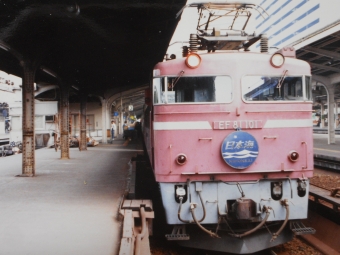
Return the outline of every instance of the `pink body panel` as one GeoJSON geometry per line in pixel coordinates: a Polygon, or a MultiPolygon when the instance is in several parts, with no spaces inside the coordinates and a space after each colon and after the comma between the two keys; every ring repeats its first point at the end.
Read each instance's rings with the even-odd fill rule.
{"type": "Polygon", "coordinates": [[[152,127],[158,127],[153,131],[154,167],[156,182],[185,182],[189,177],[191,181],[197,180],[204,181],[214,180],[229,181],[237,181],[256,180],[264,178],[296,178],[311,177],[313,168],[312,114],[312,102],[276,102],[243,102],[241,91],[241,78],[246,75],[274,75],[281,76],[284,71],[288,70],[287,75],[310,75],[310,66],[302,61],[286,58],[285,64],[280,68],[273,68],[269,63],[271,55],[267,54],[247,53],[215,53],[202,55],[202,64],[196,69],[190,69],[186,67],[183,59],[160,63],[154,68],[159,70],[160,76],[176,76],[181,70],[185,71],[184,76],[207,75],[229,75],[232,79],[234,93],[232,102],[220,104],[215,103],[154,105],[153,111],[154,117],[152,127]],[[245,169],[235,169],[226,164],[221,155],[221,146],[224,138],[236,130],[228,128],[236,121],[243,131],[250,133],[257,140],[259,147],[259,153],[255,162],[245,169]],[[188,158],[186,165],[178,165],[175,161],[176,156],[183,152],[188,158]],[[196,122],[205,123],[204,127],[198,126],[192,129],[179,128],[189,122],[196,122]],[[288,154],[293,150],[298,152],[300,156],[296,162],[289,161],[288,154]],[[178,127],[172,129],[174,122],[178,122],[178,127]],[[282,127],[274,125],[282,122],[282,127]],[[302,125],[294,125],[302,122],[302,125]]]}

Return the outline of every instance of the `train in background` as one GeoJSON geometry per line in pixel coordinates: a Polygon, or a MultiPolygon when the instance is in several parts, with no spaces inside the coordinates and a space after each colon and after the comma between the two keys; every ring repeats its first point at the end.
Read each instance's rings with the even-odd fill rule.
{"type": "MultiPolygon", "coordinates": [[[[314,229],[304,226],[300,220],[307,218],[308,204],[309,178],[313,176],[313,157],[311,72],[309,64],[295,58],[295,49],[288,47],[274,53],[268,53],[268,41],[265,35],[248,35],[242,30],[224,31],[215,27],[209,30],[210,23],[215,20],[213,15],[221,15],[210,10],[215,7],[218,11],[245,13],[254,5],[238,4],[214,4],[190,4],[201,12],[209,10],[208,15],[200,14],[199,24],[203,22],[204,26],[197,25],[198,34],[190,35],[190,46],[183,49],[183,57],[159,63],[154,67],[152,83],[146,95],[147,103],[142,126],[146,150],[161,194],[167,224],[172,225],[173,229],[166,237],[169,241],[177,241],[180,245],[202,249],[242,254],[254,253],[292,240],[294,235],[315,233],[314,229]],[[248,48],[256,43],[260,44],[261,52],[252,52],[248,48]],[[197,53],[202,50],[208,53],[197,53]]],[[[247,23],[250,16],[245,15],[247,23]]]]}

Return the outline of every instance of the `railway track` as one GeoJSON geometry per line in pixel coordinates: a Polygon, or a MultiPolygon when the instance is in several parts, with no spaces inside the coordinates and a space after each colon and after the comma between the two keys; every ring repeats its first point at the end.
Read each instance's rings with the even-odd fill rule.
{"type": "MultiPolygon", "coordinates": [[[[197,250],[183,247],[171,242],[165,241],[164,237],[159,229],[164,229],[161,218],[156,224],[153,223],[154,213],[154,209],[151,200],[143,200],[138,197],[150,197],[151,193],[155,196],[154,187],[152,184],[152,177],[143,172],[142,177],[143,188],[134,185],[134,176],[139,179],[142,174],[135,173],[136,169],[136,163],[140,167],[147,167],[147,163],[140,158],[136,161],[132,161],[129,176],[129,186],[126,191],[125,197],[122,202],[120,213],[124,218],[124,223],[122,235],[121,247],[119,255],[204,255],[222,255],[222,253],[217,252],[197,250]],[[152,224],[157,233],[153,238],[148,236],[153,234],[152,229],[152,224]]],[[[339,208],[340,194],[331,188],[325,189],[323,187],[311,186],[310,193],[310,209],[309,218],[305,224],[317,229],[316,237],[312,236],[307,236],[302,238],[296,237],[290,242],[255,254],[268,255],[282,255],[293,254],[308,255],[312,254],[317,255],[338,254],[340,247],[333,243],[329,235],[336,235],[340,232],[339,223],[335,223],[329,220],[339,220],[340,206],[339,208]],[[320,236],[328,237],[329,240],[323,240],[320,236]],[[332,191],[335,196],[329,198],[332,191]],[[317,226],[312,226],[317,222],[317,226]],[[317,248],[312,247],[317,245],[317,248]]]]}
{"type": "Polygon", "coordinates": [[[318,242],[320,243],[319,248],[325,254],[340,254],[340,245],[334,237],[340,233],[340,188],[339,190],[340,185],[339,181],[340,173],[333,169],[327,168],[328,170],[315,168],[314,172],[314,176],[311,181],[309,196],[309,215],[307,221],[306,219],[307,224],[316,229],[316,235],[303,237],[309,242],[313,243],[318,242]],[[321,247],[325,249],[320,248],[321,247]]]}
{"type": "Polygon", "coordinates": [[[338,224],[340,224],[340,174],[333,170],[327,170],[315,169],[314,173],[314,177],[310,179],[311,186],[310,184],[309,201],[309,208],[315,211],[333,221],[338,224]]]}
{"type": "Polygon", "coordinates": [[[339,159],[334,157],[323,155],[314,154],[314,166],[319,167],[335,170],[340,171],[340,163],[339,159]]]}

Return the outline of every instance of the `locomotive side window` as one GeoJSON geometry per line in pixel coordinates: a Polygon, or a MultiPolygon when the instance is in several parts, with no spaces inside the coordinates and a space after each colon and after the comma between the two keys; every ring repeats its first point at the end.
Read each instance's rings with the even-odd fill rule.
{"type": "Polygon", "coordinates": [[[231,78],[228,76],[207,76],[203,77],[171,77],[155,78],[153,86],[154,86],[154,104],[175,103],[197,103],[208,102],[227,103],[232,101],[232,97],[233,95],[231,78]]]}
{"type": "Polygon", "coordinates": [[[162,89],[161,84],[161,79],[159,78],[155,78],[153,81],[153,98],[154,104],[156,104],[160,103],[161,93],[162,89]]]}
{"type": "Polygon", "coordinates": [[[306,94],[307,100],[313,101],[312,100],[312,89],[311,78],[310,76],[306,76],[305,78],[306,88],[306,94]]]}
{"type": "Polygon", "coordinates": [[[302,101],[311,100],[311,92],[310,77],[305,77],[305,79],[301,76],[288,76],[284,77],[276,76],[246,76],[242,78],[242,93],[244,101],[302,101]]]}

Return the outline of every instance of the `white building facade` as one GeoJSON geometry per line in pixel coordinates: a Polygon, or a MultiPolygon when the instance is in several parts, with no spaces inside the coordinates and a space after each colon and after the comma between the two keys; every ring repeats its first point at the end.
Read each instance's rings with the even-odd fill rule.
{"type": "MultiPolygon", "coordinates": [[[[255,30],[257,34],[267,34],[269,41],[269,46],[279,48],[292,45],[297,49],[334,32],[340,30],[340,17],[338,13],[340,6],[340,1],[336,0],[262,0],[258,2],[264,11],[258,9],[262,15],[255,13],[255,17],[254,21],[255,25],[255,30]]],[[[256,45],[257,49],[260,46],[256,45]]]]}

